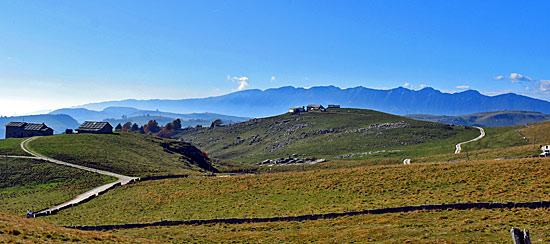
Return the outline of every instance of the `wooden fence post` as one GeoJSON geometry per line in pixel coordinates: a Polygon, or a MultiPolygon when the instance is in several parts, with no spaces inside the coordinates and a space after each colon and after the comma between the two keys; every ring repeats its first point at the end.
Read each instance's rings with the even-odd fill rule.
{"type": "Polygon", "coordinates": [[[523,235],[520,230],[516,228],[512,228],[510,231],[514,244],[524,244],[523,235]]]}
{"type": "Polygon", "coordinates": [[[520,230],[521,229],[513,228],[510,231],[514,244],[531,244],[529,230],[525,229],[524,230],[522,233],[520,230]]]}

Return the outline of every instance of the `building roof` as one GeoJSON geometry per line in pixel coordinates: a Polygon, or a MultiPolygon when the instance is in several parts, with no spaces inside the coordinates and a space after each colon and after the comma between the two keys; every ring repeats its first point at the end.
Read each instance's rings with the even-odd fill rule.
{"type": "Polygon", "coordinates": [[[34,123],[18,122],[11,122],[7,124],[6,123],[6,127],[16,127],[21,128],[22,126],[24,130],[27,131],[44,131],[49,129],[51,129],[44,124],[45,123],[39,124],[34,123]]]}
{"type": "Polygon", "coordinates": [[[10,122],[4,126],[9,127],[21,127],[26,125],[28,123],[24,122],[10,122]]]}
{"type": "Polygon", "coordinates": [[[309,105],[306,107],[311,108],[325,108],[321,105],[309,105]]]}
{"type": "Polygon", "coordinates": [[[86,121],[80,125],[76,130],[79,131],[99,131],[106,127],[106,126],[110,126],[112,129],[112,126],[107,122],[98,122],[90,121],[86,121]]]}

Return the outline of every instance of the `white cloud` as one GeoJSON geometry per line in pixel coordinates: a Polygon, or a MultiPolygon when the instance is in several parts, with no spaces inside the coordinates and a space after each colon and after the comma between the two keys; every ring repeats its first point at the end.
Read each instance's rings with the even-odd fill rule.
{"type": "Polygon", "coordinates": [[[550,101],[550,80],[538,79],[533,78],[520,73],[511,73],[508,75],[500,75],[493,78],[496,80],[500,80],[507,81],[511,83],[515,84],[515,88],[504,90],[499,91],[497,94],[502,94],[508,92],[515,93],[523,95],[550,101]]]}
{"type": "Polygon", "coordinates": [[[514,83],[516,83],[526,81],[534,81],[534,79],[528,76],[518,73],[510,73],[510,74],[505,76],[501,75],[495,77],[494,79],[497,80],[510,80],[514,83]]]}
{"type": "Polygon", "coordinates": [[[239,77],[233,77],[232,80],[237,82],[239,85],[239,86],[236,90],[236,91],[240,91],[244,89],[248,86],[249,86],[249,81],[248,83],[249,78],[246,76],[243,76],[239,77]]]}
{"type": "Polygon", "coordinates": [[[404,83],[403,86],[404,87],[406,88],[410,86],[411,85],[407,82],[408,83],[404,83]]]}
{"type": "Polygon", "coordinates": [[[227,76],[227,80],[231,80],[231,75],[228,74],[227,76]]]}
{"type": "Polygon", "coordinates": [[[459,85],[461,86],[456,86],[457,89],[469,89],[472,87],[464,85],[459,85]]]}
{"type": "Polygon", "coordinates": [[[428,87],[428,85],[422,84],[420,86],[421,89],[428,87]]]}
{"type": "Polygon", "coordinates": [[[540,80],[540,91],[546,93],[550,93],[550,80],[540,80]]]}
{"type": "Polygon", "coordinates": [[[533,78],[526,76],[523,75],[518,73],[511,73],[509,77],[513,81],[519,82],[520,81],[530,81],[534,80],[533,78]]]}
{"type": "Polygon", "coordinates": [[[271,76],[270,82],[271,81],[272,82],[276,81],[276,77],[275,76],[271,76]]]}

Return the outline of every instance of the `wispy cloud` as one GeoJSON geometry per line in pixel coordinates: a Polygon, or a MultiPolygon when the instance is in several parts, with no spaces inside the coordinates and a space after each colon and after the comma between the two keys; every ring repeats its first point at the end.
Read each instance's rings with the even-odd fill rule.
{"type": "Polygon", "coordinates": [[[270,82],[271,81],[272,82],[276,81],[276,77],[275,76],[271,76],[270,82]]]}
{"type": "Polygon", "coordinates": [[[465,85],[460,85],[455,87],[458,89],[469,89],[472,87],[465,85]]]}
{"type": "Polygon", "coordinates": [[[499,75],[494,78],[496,80],[509,80],[513,82],[514,83],[525,81],[534,81],[534,79],[528,76],[518,73],[510,73],[510,74],[505,76],[503,75],[499,75]]]}
{"type": "Polygon", "coordinates": [[[550,93],[550,80],[540,80],[539,83],[540,81],[540,85],[539,87],[540,91],[546,93],[550,93]]]}
{"type": "Polygon", "coordinates": [[[408,88],[410,85],[411,84],[407,82],[403,84],[403,87],[408,88]]]}
{"type": "Polygon", "coordinates": [[[425,84],[421,84],[420,87],[422,89],[427,87],[429,86],[425,84]]]}
{"type": "Polygon", "coordinates": [[[511,73],[508,75],[499,75],[493,78],[494,80],[507,81],[520,86],[519,88],[514,89],[508,92],[514,92],[520,94],[539,98],[543,99],[550,100],[550,80],[546,79],[536,79],[526,75],[518,73],[511,73]]]}

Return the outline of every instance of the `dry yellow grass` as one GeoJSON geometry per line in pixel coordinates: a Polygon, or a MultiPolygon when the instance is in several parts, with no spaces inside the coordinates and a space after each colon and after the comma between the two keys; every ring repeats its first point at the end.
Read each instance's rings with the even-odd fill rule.
{"type": "Polygon", "coordinates": [[[512,227],[525,228],[530,230],[532,243],[550,243],[550,211],[546,209],[510,209],[492,210],[480,209],[482,210],[423,211],[395,214],[367,215],[315,221],[242,224],[235,225],[223,224],[165,227],[141,229],[117,230],[110,233],[138,238],[143,237],[149,237],[162,242],[187,243],[512,243],[509,231],[512,227]]]}
{"type": "Polygon", "coordinates": [[[0,243],[65,243],[69,242],[78,243],[152,243],[146,239],[122,237],[114,234],[95,232],[86,232],[77,230],[73,230],[55,226],[38,219],[29,219],[10,215],[0,212],[0,243]]]}
{"type": "Polygon", "coordinates": [[[146,182],[124,186],[101,196],[92,201],[61,212],[54,216],[47,218],[58,224],[78,223],[87,225],[150,222],[166,219],[175,220],[232,217],[268,217],[320,213],[352,211],[383,207],[392,207],[430,203],[434,204],[460,202],[473,202],[528,201],[549,200],[550,186],[550,159],[521,159],[523,160],[483,161],[437,164],[424,164],[404,166],[376,166],[342,169],[219,178],[198,178],[176,179],[146,182]]]}
{"type": "Polygon", "coordinates": [[[548,122],[544,122],[528,125],[530,126],[520,129],[520,131],[528,140],[531,144],[533,143],[533,139],[535,136],[536,140],[536,145],[545,144],[550,144],[550,121],[546,121],[548,122]]]}

